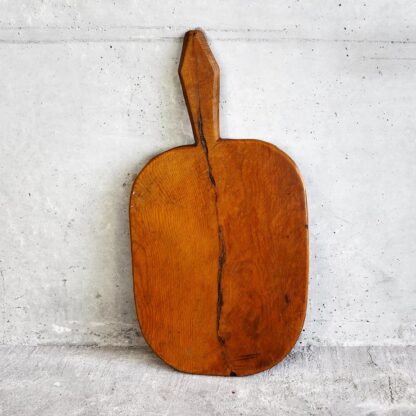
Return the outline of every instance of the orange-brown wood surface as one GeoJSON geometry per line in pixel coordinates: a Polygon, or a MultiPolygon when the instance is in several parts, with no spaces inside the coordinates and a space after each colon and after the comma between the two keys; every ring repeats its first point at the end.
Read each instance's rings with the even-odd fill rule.
{"type": "Polygon", "coordinates": [[[138,318],[143,335],[153,351],[169,365],[184,372],[214,375],[249,375],[269,368],[284,358],[295,344],[303,326],[307,300],[308,244],[307,210],[304,187],[297,168],[288,156],[271,144],[256,140],[227,140],[219,138],[219,69],[202,32],[196,29],[185,36],[179,72],[195,138],[195,145],[179,147],[161,154],[150,161],[137,177],[131,193],[130,215],[135,299],[138,318]]]}

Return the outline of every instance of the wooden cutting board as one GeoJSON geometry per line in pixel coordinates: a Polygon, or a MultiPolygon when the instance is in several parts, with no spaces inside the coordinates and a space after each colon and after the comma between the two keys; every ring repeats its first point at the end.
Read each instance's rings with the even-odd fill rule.
{"type": "Polygon", "coordinates": [[[143,335],[154,352],[165,362],[180,371],[198,374],[233,376],[248,375],[270,368],[285,357],[298,339],[304,322],[307,300],[308,250],[307,210],[304,187],[296,166],[286,154],[271,144],[256,140],[223,139],[219,137],[219,68],[201,31],[195,30],[185,34],[179,73],[196,143],[172,149],[153,158],[139,174],[132,188],[130,207],[130,218],[135,298],[138,318],[143,335]]]}

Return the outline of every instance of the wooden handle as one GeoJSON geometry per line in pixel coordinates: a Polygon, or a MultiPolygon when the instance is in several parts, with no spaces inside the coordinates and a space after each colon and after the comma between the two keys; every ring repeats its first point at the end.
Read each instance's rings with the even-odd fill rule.
{"type": "Polygon", "coordinates": [[[191,122],[196,144],[208,148],[213,145],[219,140],[219,67],[209,47],[204,34],[201,30],[193,30],[186,33],[184,39],[181,59],[179,67],[179,74],[186,103],[191,122]]]}

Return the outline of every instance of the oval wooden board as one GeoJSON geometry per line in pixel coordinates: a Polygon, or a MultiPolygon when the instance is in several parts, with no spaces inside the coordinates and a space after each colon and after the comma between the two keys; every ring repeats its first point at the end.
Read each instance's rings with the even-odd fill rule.
{"type": "Polygon", "coordinates": [[[225,140],[219,138],[218,113],[219,71],[202,31],[190,31],[185,38],[180,73],[182,84],[195,137],[196,144],[172,149],[152,159],[137,177],[131,193],[130,215],[134,284],[137,313],[143,336],[156,354],[175,369],[190,373],[228,376],[253,374],[271,367],[284,358],[295,344],[304,323],[307,299],[308,249],[307,209],[303,183],[296,167],[289,157],[271,144],[255,140],[225,140]]]}

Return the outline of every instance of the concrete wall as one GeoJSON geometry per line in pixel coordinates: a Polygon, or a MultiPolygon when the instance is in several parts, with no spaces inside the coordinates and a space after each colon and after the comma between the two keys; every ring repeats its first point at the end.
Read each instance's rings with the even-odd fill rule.
{"type": "Polygon", "coordinates": [[[230,1],[74,1],[0,1],[0,344],[37,344],[54,343],[130,345],[140,343],[132,292],[128,222],[128,196],[134,177],[150,157],[172,147],[193,142],[177,74],[183,32],[198,25],[205,29],[221,68],[221,131],[223,137],[265,139],[279,146],[297,162],[305,180],[309,201],[311,258],[309,308],[301,343],[326,345],[416,344],[416,217],[415,213],[416,155],[416,4],[412,1],[367,0],[358,2],[330,1],[230,1]]]}

